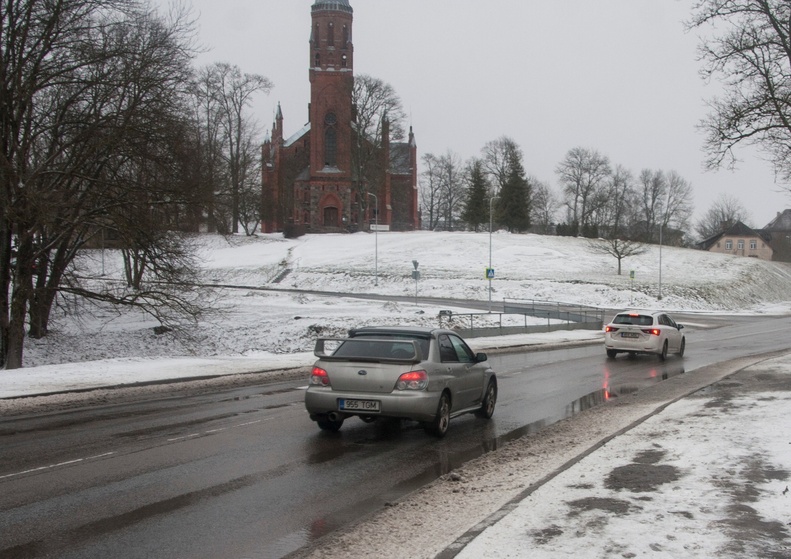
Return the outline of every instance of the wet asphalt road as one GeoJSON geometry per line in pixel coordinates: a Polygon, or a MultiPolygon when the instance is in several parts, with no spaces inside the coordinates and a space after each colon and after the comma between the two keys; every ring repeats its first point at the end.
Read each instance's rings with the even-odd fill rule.
{"type": "Polygon", "coordinates": [[[178,394],[149,401],[0,420],[0,557],[114,558],[279,558],[377,509],[467,461],[510,440],[610,398],[647,387],[677,374],[694,374],[694,369],[745,355],[755,355],[791,346],[791,318],[747,318],[727,319],[693,316],[678,319],[692,323],[687,329],[687,356],[662,362],[651,356],[607,360],[600,344],[559,350],[492,355],[490,359],[500,379],[500,396],[494,418],[487,422],[469,415],[452,421],[449,436],[438,442],[411,423],[398,428],[349,420],[338,434],[322,433],[308,418],[302,406],[302,382],[280,383],[194,396],[178,394]]]}

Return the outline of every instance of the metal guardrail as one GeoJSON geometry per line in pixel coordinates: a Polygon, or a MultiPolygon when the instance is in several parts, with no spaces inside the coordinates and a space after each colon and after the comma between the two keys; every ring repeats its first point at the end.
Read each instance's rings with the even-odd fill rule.
{"type": "Polygon", "coordinates": [[[520,301],[522,300],[504,300],[503,305],[504,313],[509,314],[521,314],[538,317],[582,323],[595,322],[599,322],[599,328],[603,325],[604,315],[604,310],[583,305],[573,305],[557,302],[530,300],[520,301]]]}
{"type": "Polygon", "coordinates": [[[533,300],[523,301],[511,301],[505,300],[503,304],[503,312],[479,313],[453,313],[449,311],[441,311],[438,318],[441,327],[446,325],[453,318],[463,317],[463,321],[470,323],[467,328],[457,329],[461,335],[468,338],[529,333],[540,333],[561,330],[576,330],[580,329],[599,330],[603,327],[604,319],[604,310],[580,305],[571,305],[558,302],[537,301],[533,300]],[[524,325],[503,325],[503,315],[522,315],[526,318],[524,325]],[[543,325],[527,324],[527,316],[547,319],[547,323],[543,325]],[[491,319],[494,315],[498,316],[498,326],[491,326],[491,319]]]}

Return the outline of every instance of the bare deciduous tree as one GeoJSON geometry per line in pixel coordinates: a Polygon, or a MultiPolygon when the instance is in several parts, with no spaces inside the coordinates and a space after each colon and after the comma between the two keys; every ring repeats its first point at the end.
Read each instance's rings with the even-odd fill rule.
{"type": "Polygon", "coordinates": [[[607,214],[602,216],[601,238],[590,242],[590,247],[595,251],[613,256],[617,261],[617,274],[622,275],[622,261],[626,258],[644,253],[646,249],[642,243],[632,238],[631,227],[635,217],[636,195],[633,184],[633,177],[630,171],[619,165],[614,170],[605,192],[608,203],[604,206],[607,214]]]}
{"type": "Polygon", "coordinates": [[[540,233],[547,234],[553,233],[553,224],[556,224],[557,213],[562,204],[558,198],[557,194],[553,191],[549,184],[534,177],[528,177],[528,181],[531,186],[532,197],[531,212],[531,221],[535,230],[540,233]]]}
{"type": "Polygon", "coordinates": [[[589,226],[601,200],[600,193],[605,186],[611,174],[609,159],[595,150],[578,147],[570,150],[566,155],[563,161],[557,166],[556,171],[563,189],[565,203],[568,209],[572,227],[576,226],[578,231],[582,232],[589,226]]]}
{"type": "Polygon", "coordinates": [[[460,158],[457,154],[450,150],[438,158],[439,181],[441,192],[441,214],[445,230],[453,230],[454,223],[460,216],[464,199],[466,179],[464,167],[460,158]]]}
{"type": "MultiPolygon", "coordinates": [[[[119,229],[123,223],[110,223],[114,214],[142,215],[147,212],[165,216],[179,213],[187,200],[182,187],[183,160],[177,154],[185,140],[184,95],[190,72],[191,26],[186,13],[173,10],[168,21],[149,11],[146,4],[133,0],[4,0],[0,5],[0,188],[0,366],[15,368],[22,366],[26,315],[29,319],[31,337],[45,336],[52,304],[59,292],[69,290],[101,297],[100,291],[79,283],[69,269],[84,242],[109,226],[119,229]]],[[[198,311],[189,299],[189,289],[167,294],[174,306],[190,313],[198,311]]],[[[148,305],[160,303],[138,292],[124,298],[124,302],[159,312],[148,305]]],[[[133,227],[140,227],[140,221],[127,220],[133,227]]]]}
{"type": "Polygon", "coordinates": [[[714,202],[704,215],[695,225],[695,230],[698,237],[701,241],[720,233],[725,229],[738,221],[745,222],[749,221],[749,214],[742,203],[737,199],[726,194],[721,194],[714,202]]]}
{"type": "Polygon", "coordinates": [[[383,136],[385,128],[389,129],[390,140],[401,141],[404,137],[404,123],[406,119],[401,100],[394,88],[382,80],[366,74],[359,74],[354,77],[352,96],[356,126],[357,141],[353,144],[353,164],[360,176],[357,185],[361,211],[365,211],[369,203],[368,193],[376,194],[389,164],[382,159],[383,136]]]}
{"type": "MultiPolygon", "coordinates": [[[[198,105],[201,109],[201,126],[210,163],[218,155],[222,157],[224,169],[220,173],[211,164],[207,169],[214,180],[227,178],[227,183],[217,182],[211,186],[215,195],[212,205],[214,218],[223,225],[224,232],[238,233],[242,219],[241,212],[242,199],[248,202],[251,196],[250,188],[258,189],[259,182],[253,176],[259,168],[257,161],[259,157],[256,138],[258,134],[257,125],[248,112],[253,96],[257,93],[268,93],[273,85],[265,76],[243,73],[239,67],[225,63],[216,63],[201,70],[194,87],[198,105]],[[218,200],[227,200],[225,213],[217,204],[218,200]],[[226,219],[220,219],[224,212],[226,219]]],[[[249,218],[250,204],[245,202],[246,216],[243,224],[246,234],[252,234],[254,222],[259,221],[258,211],[254,220],[249,218]]]]}
{"type": "Polygon", "coordinates": [[[488,142],[482,149],[482,160],[485,171],[488,174],[490,181],[495,189],[492,195],[497,195],[504,184],[508,181],[508,177],[511,169],[509,164],[514,153],[519,153],[521,158],[521,151],[517,143],[511,137],[503,136],[495,140],[488,142]]]}
{"type": "Polygon", "coordinates": [[[710,113],[701,125],[706,134],[705,148],[709,156],[707,162],[710,168],[717,168],[724,164],[732,166],[738,161],[733,150],[740,145],[755,145],[769,155],[779,176],[788,184],[791,180],[791,62],[791,4],[786,0],[698,0],[693,9],[693,15],[687,26],[691,28],[706,28],[699,50],[704,65],[702,73],[706,79],[719,78],[725,86],[724,94],[710,102],[710,113]]]}

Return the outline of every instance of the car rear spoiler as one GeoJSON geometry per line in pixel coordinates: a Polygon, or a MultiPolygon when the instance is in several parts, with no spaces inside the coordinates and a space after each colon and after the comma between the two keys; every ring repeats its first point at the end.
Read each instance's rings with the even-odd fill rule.
{"type": "Polygon", "coordinates": [[[317,338],[313,354],[320,359],[335,361],[393,362],[398,363],[417,363],[423,360],[420,347],[417,341],[388,338],[377,338],[362,337],[358,338],[317,338]],[[343,355],[335,355],[341,345],[345,345],[343,355]],[[398,345],[399,352],[395,355],[391,353],[394,344],[398,345]]]}

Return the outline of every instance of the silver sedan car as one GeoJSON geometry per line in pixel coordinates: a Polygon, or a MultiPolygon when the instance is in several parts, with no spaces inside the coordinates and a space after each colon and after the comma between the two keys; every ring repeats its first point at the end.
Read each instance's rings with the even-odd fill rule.
{"type": "Polygon", "coordinates": [[[615,358],[618,353],[627,353],[631,355],[639,353],[657,354],[661,360],[665,360],[670,352],[683,356],[686,348],[686,340],[682,331],[684,326],[675,322],[666,312],[644,312],[630,311],[617,314],[605,328],[605,348],[608,357],[615,358]]]}
{"type": "Polygon", "coordinates": [[[366,327],[350,331],[349,338],[319,338],[314,352],[318,359],[314,364],[305,397],[305,405],[310,417],[322,430],[337,431],[347,418],[357,417],[368,423],[382,418],[413,420],[420,422],[428,432],[440,437],[446,434],[451,419],[465,413],[473,413],[486,420],[493,415],[497,397],[497,379],[484,353],[474,353],[459,335],[450,330],[412,327],[366,327]]]}

